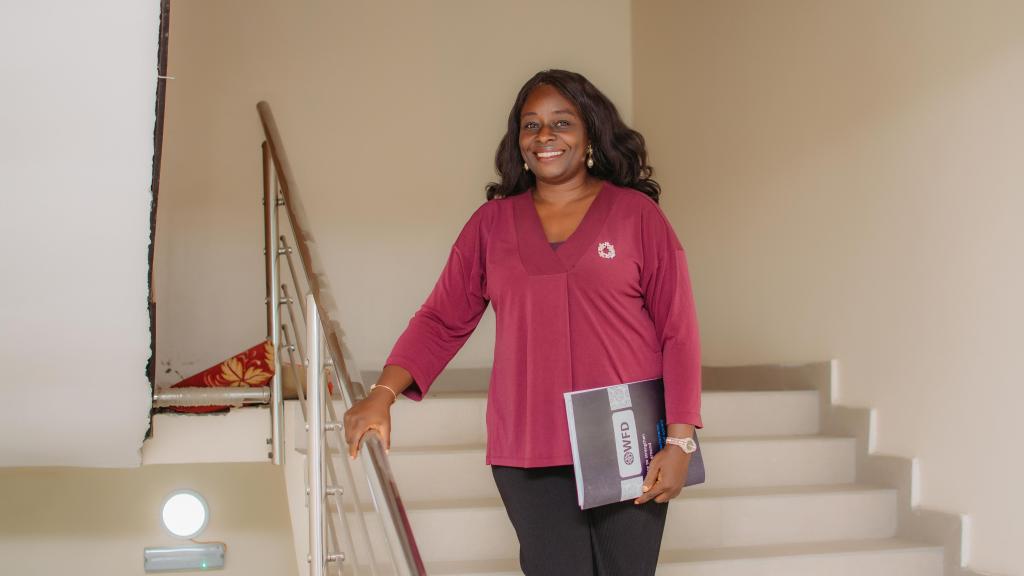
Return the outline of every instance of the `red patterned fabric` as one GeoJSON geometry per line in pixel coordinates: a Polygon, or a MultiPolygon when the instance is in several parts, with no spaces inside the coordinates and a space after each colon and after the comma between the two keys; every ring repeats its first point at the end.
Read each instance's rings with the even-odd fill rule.
{"type": "MultiPolygon", "coordinates": [[[[177,383],[171,387],[257,387],[269,385],[274,373],[274,351],[271,341],[267,340],[221,363],[204,370],[177,383]]],[[[188,413],[207,413],[228,410],[230,406],[197,406],[195,407],[174,407],[173,411],[188,413]]]]}

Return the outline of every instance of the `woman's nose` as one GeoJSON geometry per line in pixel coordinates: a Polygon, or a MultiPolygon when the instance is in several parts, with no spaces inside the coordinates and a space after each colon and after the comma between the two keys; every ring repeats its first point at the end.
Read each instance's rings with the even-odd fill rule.
{"type": "Polygon", "coordinates": [[[537,133],[537,140],[543,142],[552,140],[554,136],[552,131],[550,127],[546,125],[542,125],[537,133]]]}

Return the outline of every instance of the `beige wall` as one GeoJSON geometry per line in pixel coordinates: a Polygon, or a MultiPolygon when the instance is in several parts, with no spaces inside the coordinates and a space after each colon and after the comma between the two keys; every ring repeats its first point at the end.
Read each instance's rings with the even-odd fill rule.
{"type": "Polygon", "coordinates": [[[95,470],[64,468],[0,469],[0,551],[5,573],[23,576],[74,574],[82,576],[135,576],[143,573],[143,549],[149,546],[177,546],[184,542],[171,536],[161,527],[160,507],[168,492],[187,487],[202,494],[210,507],[209,523],[198,539],[202,541],[219,541],[227,544],[225,569],[217,574],[242,576],[295,574],[295,562],[282,469],[269,464],[205,464],[148,466],[129,470],[95,470]]]}
{"type": "MultiPolygon", "coordinates": [[[[257,100],[268,99],[274,108],[353,351],[362,368],[379,368],[405,324],[430,290],[464,221],[484,199],[483,187],[493,176],[493,155],[518,88],[538,69],[561,67],[582,71],[613,98],[628,117],[631,107],[630,6],[628,0],[558,2],[481,0],[342,2],[323,0],[298,4],[273,1],[174,0],[172,8],[169,73],[177,79],[169,84],[157,247],[158,355],[162,382],[171,382],[244,349],[265,336],[257,100]]],[[[488,365],[493,344],[493,321],[489,315],[455,363],[466,366],[488,365]]]]}
{"type": "Polygon", "coordinates": [[[877,452],[919,458],[921,506],[970,514],[970,564],[977,570],[1020,574],[1024,471],[1015,447],[1024,395],[1019,364],[1024,306],[1024,226],[1019,225],[1024,206],[1024,3],[1010,1],[724,2],[636,0],[634,6],[635,118],[653,148],[653,160],[666,190],[664,204],[689,250],[707,364],[840,359],[842,374],[839,400],[844,404],[877,408],[877,452]]]}
{"type": "Polygon", "coordinates": [[[145,370],[150,353],[147,302],[148,261],[159,10],[159,1],[119,0],[91,3],[67,0],[54,2],[5,2],[0,19],[0,147],[0,242],[5,254],[0,291],[0,398],[0,466],[130,466],[139,464],[139,452],[148,423],[150,389],[145,370]],[[118,415],[95,425],[97,411],[118,415]]]}

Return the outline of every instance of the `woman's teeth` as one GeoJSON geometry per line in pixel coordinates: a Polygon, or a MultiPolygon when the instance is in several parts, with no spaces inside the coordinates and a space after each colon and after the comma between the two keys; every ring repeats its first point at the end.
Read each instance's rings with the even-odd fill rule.
{"type": "Polygon", "coordinates": [[[553,151],[551,152],[540,152],[536,153],[537,157],[543,159],[551,158],[556,157],[562,155],[565,151],[553,151]]]}

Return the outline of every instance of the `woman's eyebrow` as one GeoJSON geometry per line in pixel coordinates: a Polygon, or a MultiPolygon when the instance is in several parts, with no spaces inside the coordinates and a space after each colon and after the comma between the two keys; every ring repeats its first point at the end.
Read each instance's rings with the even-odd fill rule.
{"type": "MultiPolygon", "coordinates": [[[[552,114],[567,114],[575,117],[577,114],[573,110],[569,109],[559,109],[552,111],[552,114]]],[[[520,117],[532,116],[536,116],[539,114],[536,112],[523,112],[520,117]]]]}

